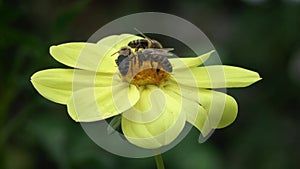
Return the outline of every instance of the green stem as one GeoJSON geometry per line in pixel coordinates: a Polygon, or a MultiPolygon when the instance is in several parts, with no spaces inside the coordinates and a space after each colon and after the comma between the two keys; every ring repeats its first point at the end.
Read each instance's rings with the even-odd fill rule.
{"type": "Polygon", "coordinates": [[[157,154],[156,156],[155,154],[155,158],[157,169],[165,169],[164,166],[163,159],[161,154],[157,154]]]}

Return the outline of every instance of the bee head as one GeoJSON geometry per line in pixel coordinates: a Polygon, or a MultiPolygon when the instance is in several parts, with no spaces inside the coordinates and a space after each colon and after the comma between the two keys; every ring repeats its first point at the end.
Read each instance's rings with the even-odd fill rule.
{"type": "Polygon", "coordinates": [[[119,55],[117,59],[115,61],[118,67],[121,63],[121,62],[128,58],[129,55],[130,57],[131,53],[131,49],[127,47],[122,47],[120,50],[115,53],[115,54],[118,53],[119,53],[119,55]]]}
{"type": "Polygon", "coordinates": [[[160,42],[157,41],[152,39],[151,42],[152,43],[151,46],[153,48],[159,48],[159,49],[163,48],[160,42]]]}
{"type": "Polygon", "coordinates": [[[130,48],[126,47],[122,47],[119,51],[116,52],[111,55],[112,56],[118,53],[121,55],[126,56],[128,56],[132,53],[130,48]]]}
{"type": "Polygon", "coordinates": [[[119,51],[118,53],[121,55],[125,56],[129,56],[131,53],[132,52],[130,48],[128,47],[122,47],[119,51]]]}

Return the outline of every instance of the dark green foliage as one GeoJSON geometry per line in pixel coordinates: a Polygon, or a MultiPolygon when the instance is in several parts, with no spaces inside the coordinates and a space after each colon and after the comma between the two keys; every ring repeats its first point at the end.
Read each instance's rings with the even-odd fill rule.
{"type": "MultiPolygon", "coordinates": [[[[217,130],[209,140],[201,145],[197,143],[199,133],[195,129],[177,146],[163,155],[165,162],[166,168],[179,169],[276,169],[299,168],[300,147],[299,124],[300,65],[293,62],[300,59],[300,2],[295,2],[291,0],[273,1],[259,1],[262,3],[250,3],[252,0],[236,1],[182,1],[177,0],[167,2],[143,1],[104,1],[78,0],[74,1],[68,0],[44,0],[40,1],[36,0],[23,1],[19,0],[1,0],[0,5],[0,51],[1,55],[0,70],[0,169],[7,169],[103,169],[131,169],[135,168],[146,169],[155,169],[155,162],[153,158],[140,159],[131,159],[117,156],[109,153],[97,146],[83,131],[79,124],[71,120],[67,113],[65,106],[53,103],[41,97],[32,86],[29,80],[31,75],[38,70],[54,67],[66,67],[53,59],[48,52],[49,46],[71,41],[85,41],[99,28],[114,19],[131,13],[149,11],[159,11],[177,15],[190,21],[204,31],[215,46],[224,64],[235,65],[251,69],[259,72],[264,79],[260,82],[246,89],[231,89],[227,92],[236,98],[239,104],[239,112],[237,120],[231,126],[221,130],[217,130]]],[[[185,54],[190,51],[177,50],[185,54]]],[[[159,40],[159,35],[154,37],[159,40]]]]}

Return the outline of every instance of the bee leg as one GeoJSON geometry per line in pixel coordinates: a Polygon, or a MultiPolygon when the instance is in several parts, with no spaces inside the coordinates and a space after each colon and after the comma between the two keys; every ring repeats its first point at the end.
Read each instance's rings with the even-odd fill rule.
{"type": "Polygon", "coordinates": [[[157,62],[157,64],[159,64],[158,60],[157,56],[158,57],[157,55],[153,55],[151,58],[151,63],[152,69],[154,67],[153,62],[157,62]]]}
{"type": "Polygon", "coordinates": [[[168,72],[172,72],[172,66],[168,59],[166,58],[163,59],[163,63],[164,63],[166,64],[162,65],[164,69],[168,71],[168,72]]]}
{"type": "Polygon", "coordinates": [[[159,74],[161,67],[162,67],[160,63],[158,63],[156,71],[157,74],[159,74]]]}
{"type": "Polygon", "coordinates": [[[130,71],[131,74],[133,74],[133,70],[132,70],[132,55],[130,54],[130,55],[128,55],[127,60],[128,60],[128,73],[129,73],[129,71],[130,71]],[[130,69],[130,70],[129,70],[130,69]]]}
{"type": "Polygon", "coordinates": [[[159,73],[161,65],[159,61],[159,60],[158,56],[154,55],[151,59],[151,63],[152,69],[154,67],[153,64],[153,62],[157,62],[157,66],[156,70],[157,74],[159,73]]]}
{"type": "Polygon", "coordinates": [[[130,64],[131,75],[134,76],[133,69],[133,63],[131,61],[130,64]]]}
{"type": "Polygon", "coordinates": [[[138,58],[139,68],[142,66],[143,60],[143,56],[141,52],[138,52],[137,56],[138,54],[138,58]]]}
{"type": "Polygon", "coordinates": [[[150,61],[150,62],[152,69],[154,67],[153,62],[154,62],[152,58],[150,61]]]}
{"type": "Polygon", "coordinates": [[[134,56],[132,57],[134,65],[136,65],[136,57],[134,56]]]}
{"type": "Polygon", "coordinates": [[[141,47],[141,44],[137,44],[139,45],[136,45],[135,50],[136,53],[141,47]]]}

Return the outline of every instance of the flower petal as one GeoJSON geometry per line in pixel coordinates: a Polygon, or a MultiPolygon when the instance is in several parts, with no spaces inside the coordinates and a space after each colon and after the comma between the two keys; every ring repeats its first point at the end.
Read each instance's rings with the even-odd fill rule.
{"type": "Polygon", "coordinates": [[[131,108],[127,111],[126,111],[121,115],[123,116],[127,119],[138,123],[146,123],[151,122],[159,118],[162,113],[162,110],[166,108],[166,101],[167,100],[163,99],[165,94],[159,90],[160,89],[153,87],[149,87],[151,88],[145,87],[147,88],[140,89],[140,98],[138,102],[131,108]]]}
{"type": "Polygon", "coordinates": [[[211,55],[211,54],[215,52],[214,50],[213,50],[209,52],[204,54],[197,57],[183,58],[170,58],[169,61],[170,61],[172,65],[174,70],[187,69],[185,68],[191,67],[195,67],[200,65],[204,63],[211,55]]]}
{"type": "Polygon", "coordinates": [[[245,87],[250,85],[262,79],[260,78],[259,73],[249,70],[238,67],[230,66],[223,66],[215,65],[217,66],[194,67],[189,69],[174,71],[174,79],[180,84],[188,86],[204,88],[218,88],[245,87]]]}
{"type": "Polygon", "coordinates": [[[111,85],[112,75],[108,74],[98,73],[87,71],[82,70],[66,69],[46,69],[48,70],[43,70],[35,73],[31,78],[32,83],[35,88],[41,95],[50,100],[58,103],[65,104],[68,102],[69,98],[72,94],[72,92],[83,88],[95,86],[107,86],[111,85]]]}
{"type": "Polygon", "coordinates": [[[130,34],[122,34],[120,35],[112,35],[104,38],[97,42],[97,45],[102,46],[108,46],[114,49],[114,51],[111,51],[110,55],[118,51],[121,47],[128,46],[128,43],[133,40],[142,39],[142,37],[130,34]]]}
{"type": "Polygon", "coordinates": [[[207,113],[209,118],[210,125],[214,128],[222,128],[227,126],[231,124],[235,119],[237,115],[238,110],[238,106],[237,103],[234,98],[224,93],[211,90],[201,89],[199,90],[200,98],[199,103],[203,106],[207,113]]]}
{"type": "MultiPolygon", "coordinates": [[[[93,71],[97,71],[98,66],[100,66],[100,63],[107,62],[109,63],[105,63],[105,65],[109,64],[113,65],[113,59],[108,57],[106,58],[106,54],[110,49],[109,47],[105,46],[96,46],[98,45],[92,43],[78,42],[72,42],[50,47],[50,54],[58,61],[68,66],[81,69],[93,71]]],[[[115,71],[114,67],[112,65],[111,68],[107,68],[106,72],[114,73],[115,71]]]]}
{"type": "Polygon", "coordinates": [[[213,129],[209,122],[208,116],[208,112],[205,110],[203,106],[199,104],[200,95],[199,90],[198,88],[192,88],[184,86],[180,86],[180,90],[178,85],[169,84],[163,87],[167,90],[168,95],[172,96],[173,98],[177,98],[181,97],[182,101],[182,105],[185,113],[186,113],[186,120],[193,125],[200,131],[201,131],[202,135],[205,136],[210,133],[211,130],[213,129]]]}
{"type": "Polygon", "coordinates": [[[187,116],[187,121],[197,128],[202,134],[204,137],[208,135],[213,128],[210,123],[209,120],[207,111],[200,105],[194,102],[188,101],[191,102],[190,105],[194,104],[193,106],[187,107],[185,108],[187,116]],[[195,107],[194,108],[194,109],[191,108],[195,107]]]}
{"type": "MultiPolygon", "coordinates": [[[[155,98],[156,102],[152,102],[150,103],[152,106],[157,108],[152,108],[149,110],[157,110],[158,105],[161,110],[159,116],[149,123],[147,118],[145,123],[133,121],[128,119],[124,116],[122,118],[122,130],[125,136],[131,143],[144,148],[152,149],[161,147],[170,143],[178,136],[184,127],[186,118],[184,113],[182,112],[181,101],[173,98],[160,89],[154,86],[143,90],[157,91],[161,91],[164,96],[162,98],[160,94],[154,93],[151,97],[155,98]],[[167,104],[161,108],[160,102],[167,104]]],[[[138,109],[141,113],[146,112],[142,107],[138,106],[134,109],[138,109]]],[[[144,102],[145,97],[142,97],[139,102],[144,102]]],[[[146,103],[145,105],[150,108],[146,103]]],[[[139,104],[144,104],[142,103],[136,103],[139,104]]],[[[131,111],[132,109],[127,110],[131,111]]],[[[151,101],[153,100],[150,98],[151,101]]]]}
{"type": "MultiPolygon", "coordinates": [[[[169,85],[165,87],[168,91],[168,94],[172,93],[172,92],[182,96],[182,104],[185,111],[187,115],[187,121],[191,123],[200,130],[205,137],[212,129],[225,127],[232,123],[235,119],[238,111],[238,107],[237,103],[234,98],[224,93],[215,91],[213,90],[201,89],[190,87],[184,86],[180,86],[180,90],[176,89],[173,85],[169,85]]],[[[178,98],[173,94],[172,96],[175,98],[178,98]]]]}
{"type": "Polygon", "coordinates": [[[105,119],[119,114],[125,111],[134,105],[138,101],[139,97],[139,93],[138,89],[134,86],[127,83],[120,82],[119,84],[113,86],[105,87],[87,88],[74,92],[67,105],[68,107],[68,112],[72,119],[76,121],[83,122],[91,122],[105,119]]]}
{"type": "Polygon", "coordinates": [[[112,54],[116,52],[123,46],[127,46],[128,42],[138,37],[133,35],[127,34],[121,35],[113,35],[105,38],[101,40],[96,44],[92,43],[78,42],[67,43],[55,46],[50,46],[50,54],[58,61],[68,66],[81,69],[100,72],[112,73],[116,73],[115,59],[117,56],[112,57],[112,54]]]}

